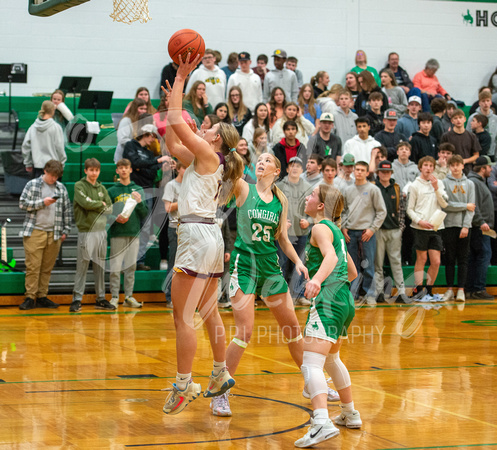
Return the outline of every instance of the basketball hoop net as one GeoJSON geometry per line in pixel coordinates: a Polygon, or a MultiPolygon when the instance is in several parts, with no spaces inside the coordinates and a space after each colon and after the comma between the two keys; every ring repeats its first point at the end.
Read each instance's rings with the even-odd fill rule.
{"type": "Polygon", "coordinates": [[[138,21],[145,24],[150,19],[148,7],[148,0],[113,0],[114,12],[109,16],[115,21],[130,24],[133,22],[138,21]]]}

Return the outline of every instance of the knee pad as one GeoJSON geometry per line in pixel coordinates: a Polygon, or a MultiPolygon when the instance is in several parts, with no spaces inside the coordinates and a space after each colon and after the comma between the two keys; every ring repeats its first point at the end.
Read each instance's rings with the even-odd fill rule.
{"type": "Polygon", "coordinates": [[[327,372],[332,379],[336,389],[341,390],[351,386],[351,382],[349,373],[346,367],[343,363],[340,358],[339,352],[335,353],[330,353],[326,358],[324,366],[327,372]]]}
{"type": "Polygon", "coordinates": [[[304,351],[303,358],[303,363],[301,367],[301,371],[304,377],[306,387],[311,399],[320,394],[328,394],[328,387],[323,369],[326,357],[323,355],[317,353],[304,351]]]}

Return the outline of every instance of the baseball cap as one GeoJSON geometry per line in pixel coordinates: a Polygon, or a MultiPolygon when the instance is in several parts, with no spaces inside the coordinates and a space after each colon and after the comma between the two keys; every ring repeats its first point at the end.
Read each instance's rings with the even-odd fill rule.
{"type": "Polygon", "coordinates": [[[274,51],[274,53],[270,56],[274,57],[287,58],[287,52],[281,49],[278,49],[274,51]]]}
{"type": "Polygon", "coordinates": [[[334,118],[333,114],[325,112],[321,114],[320,119],[321,123],[323,121],[334,122],[334,118]]]}
{"type": "Polygon", "coordinates": [[[143,134],[149,133],[151,134],[156,134],[154,135],[158,136],[158,129],[152,124],[147,124],[143,126],[142,125],[141,132],[143,134]]]}
{"type": "Polygon", "coordinates": [[[484,156],[480,156],[475,160],[473,164],[476,166],[482,166],[486,165],[493,166],[496,164],[492,162],[489,156],[485,155],[484,156]]]}
{"type": "Polygon", "coordinates": [[[377,171],[393,171],[393,167],[391,162],[387,160],[383,160],[378,164],[377,171]]]}
{"type": "Polygon", "coordinates": [[[398,115],[396,110],[392,109],[387,109],[384,114],[384,119],[387,119],[398,120],[398,115]]]}
{"type": "Polygon", "coordinates": [[[289,163],[300,163],[298,164],[303,165],[303,163],[302,159],[297,156],[290,158],[289,163]]]}
{"type": "Polygon", "coordinates": [[[411,96],[410,98],[409,96],[408,103],[415,102],[416,102],[421,105],[422,104],[421,99],[419,96],[411,96]]]}
{"type": "Polygon", "coordinates": [[[342,160],[342,165],[346,166],[350,166],[355,165],[355,157],[351,154],[345,154],[342,160]]]}
{"type": "Polygon", "coordinates": [[[239,52],[238,59],[240,61],[246,61],[251,60],[250,54],[247,52],[241,52],[240,54],[239,52]]]}

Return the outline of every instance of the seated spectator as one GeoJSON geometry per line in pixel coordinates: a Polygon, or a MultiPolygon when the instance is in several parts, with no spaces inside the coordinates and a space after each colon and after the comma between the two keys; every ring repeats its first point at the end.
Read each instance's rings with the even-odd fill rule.
{"type": "Polygon", "coordinates": [[[336,133],[343,143],[355,136],[356,130],[355,121],[358,117],[355,113],[351,111],[350,106],[352,97],[350,92],[348,90],[344,90],[339,93],[338,107],[335,115],[334,116],[336,133]]]}
{"type": "Polygon", "coordinates": [[[369,132],[371,136],[374,136],[384,128],[383,121],[383,115],[382,111],[383,101],[383,95],[379,92],[372,92],[369,96],[368,101],[370,109],[366,111],[366,116],[370,123],[370,130],[369,132]]]}
{"type": "Polygon", "coordinates": [[[263,95],[264,101],[269,101],[272,92],[274,88],[278,87],[282,89],[289,100],[295,102],[297,101],[299,88],[298,88],[296,76],[294,72],[285,68],[284,64],[287,58],[287,52],[281,49],[278,49],[273,52],[273,61],[275,68],[265,75],[263,89],[263,95]]]}
{"type": "Polygon", "coordinates": [[[387,69],[391,70],[394,76],[396,81],[396,85],[400,87],[404,92],[406,98],[415,95],[419,95],[420,91],[416,90],[416,93],[411,92],[414,86],[406,70],[402,68],[399,64],[399,55],[395,52],[391,52],[388,56],[388,60],[387,64],[383,70],[387,69]]]}
{"type": "Polygon", "coordinates": [[[238,54],[237,52],[231,52],[228,56],[227,63],[228,64],[220,69],[225,73],[226,77],[226,82],[228,82],[230,78],[235,72],[238,68],[239,65],[238,54]]]}
{"type": "Polygon", "coordinates": [[[280,141],[284,135],[283,129],[283,125],[286,121],[291,120],[297,124],[298,129],[296,137],[302,144],[306,146],[310,136],[312,135],[315,129],[314,125],[309,121],[300,115],[299,109],[297,104],[293,102],[288,102],[284,109],[284,113],[282,117],[276,121],[272,129],[272,141],[273,145],[280,141]]]}
{"type": "Polygon", "coordinates": [[[307,163],[306,147],[302,144],[296,138],[298,127],[297,123],[292,120],[287,120],[283,125],[284,137],[277,143],[273,147],[273,152],[276,158],[278,158],[281,164],[281,168],[280,179],[282,179],[287,171],[288,163],[292,157],[297,156],[302,160],[302,165],[307,163]]]}
{"type": "Polygon", "coordinates": [[[327,91],[330,80],[329,74],[325,71],[319,71],[316,75],[311,78],[310,83],[312,85],[314,92],[314,96],[316,99],[322,94],[327,91]]]}
{"type": "Polygon", "coordinates": [[[433,118],[431,114],[426,112],[421,112],[418,116],[419,131],[415,132],[412,136],[410,142],[412,149],[411,159],[416,163],[424,156],[430,156],[436,159],[438,152],[438,146],[434,137],[430,135],[433,123],[433,118]]]}
{"type": "Polygon", "coordinates": [[[271,91],[271,95],[268,104],[267,102],[267,107],[269,114],[269,118],[270,128],[272,128],[278,119],[280,119],[283,115],[285,107],[287,103],[285,92],[281,88],[277,87],[271,91]]]}
{"type": "Polygon", "coordinates": [[[477,137],[481,147],[480,154],[481,156],[488,155],[491,145],[492,138],[488,131],[485,130],[485,128],[488,124],[488,120],[486,116],[477,113],[472,116],[470,127],[471,125],[471,130],[477,137]]]}
{"type": "Polygon", "coordinates": [[[299,107],[305,118],[309,120],[316,128],[316,131],[319,127],[319,123],[322,111],[319,105],[314,98],[314,94],[312,86],[310,83],[305,83],[300,90],[298,98],[298,103],[299,107]]]}
{"type": "Polygon", "coordinates": [[[243,99],[243,95],[241,89],[237,86],[233,86],[229,91],[227,103],[230,116],[232,119],[232,123],[240,135],[242,135],[244,126],[248,123],[252,116],[250,109],[245,106],[243,99]]]}
{"type": "MultiPolygon", "coordinates": [[[[477,109],[480,105],[479,104],[479,99],[472,104],[472,105],[469,111],[469,113],[470,117],[473,113],[475,113],[477,109]]],[[[479,89],[478,94],[479,95],[483,92],[488,92],[492,97],[492,90],[489,86],[484,86],[479,89]]],[[[491,96],[492,99],[491,108],[495,115],[496,113],[497,115],[497,105],[494,100],[491,96]]]]}
{"type": "Polygon", "coordinates": [[[355,121],[356,125],[356,129],[358,134],[351,139],[345,142],[343,152],[345,154],[351,154],[354,158],[356,163],[360,161],[366,162],[368,166],[371,161],[371,155],[372,149],[381,145],[381,144],[369,135],[370,126],[367,117],[360,117],[355,121]]]}
{"type": "Polygon", "coordinates": [[[63,132],[61,126],[56,123],[53,118],[55,113],[55,105],[50,101],[47,100],[43,102],[34,124],[29,127],[22,144],[22,150],[23,162],[27,172],[30,172],[34,178],[38,178],[44,174],[44,168],[48,161],[53,160],[60,162],[63,167],[67,159],[65,151],[64,138],[63,132]]]}
{"type": "Polygon", "coordinates": [[[418,118],[418,114],[421,109],[421,100],[418,96],[414,96],[409,98],[408,103],[408,113],[406,114],[398,120],[396,130],[403,134],[408,140],[417,131],[419,131],[418,118]]]}
{"type": "Polygon", "coordinates": [[[286,65],[286,69],[290,70],[294,72],[297,78],[297,82],[299,89],[302,87],[303,83],[303,75],[301,71],[297,69],[298,59],[295,57],[291,56],[287,58],[286,65]]]}
{"type": "Polygon", "coordinates": [[[214,114],[209,114],[205,116],[201,126],[201,130],[207,130],[211,128],[216,124],[221,122],[220,118],[214,114]]]}
{"type": "Polygon", "coordinates": [[[205,116],[214,112],[206,94],[206,84],[202,81],[198,81],[190,85],[190,89],[183,100],[183,107],[195,121],[199,129],[205,116]]]}
{"type": "Polygon", "coordinates": [[[323,159],[321,166],[321,170],[323,177],[321,184],[325,184],[329,186],[333,186],[333,182],[337,175],[337,163],[332,157],[327,157],[323,159]]]}
{"type": "Polygon", "coordinates": [[[132,101],[129,109],[123,116],[118,126],[117,133],[117,145],[114,157],[115,164],[116,162],[123,158],[123,151],[126,144],[128,142],[135,137],[142,124],[139,123],[139,118],[141,114],[147,113],[147,105],[146,101],[140,98],[137,98],[132,101]]]}
{"type": "Polygon", "coordinates": [[[229,112],[228,106],[227,103],[218,103],[215,108],[214,110],[214,114],[221,120],[219,121],[226,123],[231,124],[232,122],[229,112]]]}
{"type": "Polygon", "coordinates": [[[492,161],[495,161],[496,147],[497,125],[497,116],[491,108],[492,104],[492,99],[491,94],[487,91],[482,91],[479,95],[479,106],[474,114],[469,117],[468,122],[466,129],[469,131],[472,129],[472,121],[476,114],[480,114],[485,116],[489,122],[482,127],[489,133],[491,140],[489,148],[488,153],[481,153],[484,154],[488,154],[492,161]]]}
{"type": "Polygon", "coordinates": [[[261,154],[269,152],[268,143],[268,136],[263,128],[257,128],[254,133],[252,141],[249,141],[249,150],[252,156],[256,161],[261,154]]]}
{"type": "Polygon", "coordinates": [[[322,182],[323,178],[321,171],[323,158],[319,155],[314,153],[309,156],[306,165],[306,171],[301,174],[301,178],[307,182],[311,187],[312,189],[322,182]]]}
{"type": "Polygon", "coordinates": [[[356,114],[360,117],[365,115],[370,106],[368,102],[369,96],[372,92],[380,92],[383,98],[383,103],[381,111],[384,112],[388,107],[388,99],[385,93],[381,91],[381,89],[376,82],[373,76],[367,71],[364,71],[359,74],[358,79],[362,90],[358,95],[355,101],[355,110],[356,114]]]}
{"type": "Polygon", "coordinates": [[[438,70],[440,66],[436,59],[429,59],[427,62],[423,71],[419,72],[414,76],[413,81],[414,86],[420,89],[421,93],[427,94],[430,102],[436,97],[444,97],[448,100],[451,100],[451,96],[447,92],[441,85],[435,74],[438,70]]]}
{"type": "Polygon", "coordinates": [[[236,148],[236,152],[242,157],[245,166],[244,171],[244,175],[249,175],[252,179],[256,180],[255,169],[255,165],[253,161],[257,161],[255,160],[250,153],[248,143],[245,138],[240,138],[240,139],[236,148]]]}
{"type": "Polygon", "coordinates": [[[254,115],[251,120],[247,123],[243,129],[242,135],[249,143],[252,142],[255,130],[259,128],[263,129],[269,137],[271,130],[269,124],[269,118],[268,109],[265,103],[260,103],[256,105],[254,115]]]}
{"type": "MultiPolygon", "coordinates": [[[[358,80],[358,74],[354,72],[349,72],[346,74],[345,81],[345,88],[350,92],[352,100],[355,102],[355,100],[361,90],[361,88],[360,84],[358,80]]],[[[354,108],[354,103],[353,103],[349,105],[350,108],[354,108]]]]}
{"type": "Polygon", "coordinates": [[[249,52],[242,52],[238,54],[238,62],[240,66],[233,75],[229,77],[227,88],[228,92],[230,92],[232,87],[235,86],[239,87],[243,95],[243,101],[249,110],[254,113],[256,105],[262,102],[262,86],[260,77],[256,74],[253,71],[250,67],[251,61],[249,52]]]}
{"type": "Polygon", "coordinates": [[[407,138],[396,129],[398,119],[398,115],[396,111],[392,109],[388,109],[390,110],[385,111],[383,118],[384,129],[380,131],[374,135],[375,140],[376,140],[386,147],[388,154],[388,159],[392,160],[396,157],[397,153],[398,144],[402,141],[407,141],[407,138]]]}
{"type": "MultiPolygon", "coordinates": [[[[167,96],[162,96],[158,107],[156,113],[153,114],[153,122],[156,126],[160,135],[160,136],[164,137],[166,131],[167,121],[168,100],[167,96]]],[[[195,122],[190,116],[186,110],[182,110],[182,115],[183,119],[190,125],[191,125],[195,122]]]]}
{"type": "Polygon", "coordinates": [[[55,106],[56,110],[53,118],[55,122],[61,126],[64,131],[69,122],[74,118],[73,114],[64,102],[65,102],[65,93],[61,90],[57,88],[52,94],[50,99],[55,106]]]}
{"type": "Polygon", "coordinates": [[[376,69],[372,67],[367,65],[367,57],[366,53],[362,50],[357,50],[355,57],[356,66],[349,71],[359,74],[364,71],[367,71],[372,74],[377,85],[381,84],[380,78],[376,69]]]}
{"type": "Polygon", "coordinates": [[[255,74],[259,76],[261,80],[261,85],[263,85],[265,77],[269,70],[267,67],[268,62],[268,58],[266,54],[261,54],[257,56],[257,65],[251,69],[255,72],[255,74]]]}
{"type": "Polygon", "coordinates": [[[455,146],[447,142],[440,144],[438,151],[438,159],[436,162],[435,169],[433,173],[436,178],[440,180],[444,180],[447,175],[449,171],[448,162],[454,154],[455,150],[455,146]]]}
{"type": "Polygon", "coordinates": [[[444,132],[450,131],[452,128],[452,124],[451,119],[453,114],[458,108],[458,107],[455,101],[449,100],[451,101],[447,101],[447,106],[445,114],[442,117],[442,121],[444,128],[444,132]]]}
{"type": "Polygon", "coordinates": [[[383,69],[380,73],[381,82],[382,86],[382,91],[387,95],[388,101],[388,108],[396,110],[400,115],[406,113],[407,109],[407,99],[406,94],[401,87],[397,86],[397,82],[394,73],[389,69],[383,69]]]}
{"type": "Polygon", "coordinates": [[[333,134],[334,122],[334,118],[332,114],[328,113],[323,113],[321,116],[321,124],[318,133],[311,136],[306,146],[309,153],[314,153],[319,154],[322,158],[329,157],[336,159],[341,157],[342,142],[339,137],[333,134]]]}
{"type": "Polygon", "coordinates": [[[317,98],[317,102],[321,109],[322,113],[329,112],[327,113],[335,114],[338,107],[337,102],[340,94],[343,90],[343,87],[339,84],[334,84],[331,88],[323,93],[317,98]]]}
{"type": "Polygon", "coordinates": [[[397,154],[398,158],[394,160],[392,164],[393,172],[393,178],[403,192],[406,186],[414,181],[419,174],[418,165],[411,160],[410,161],[411,151],[411,145],[407,142],[400,142],[397,146],[397,154]]]}
{"type": "MultiPolygon", "coordinates": [[[[146,103],[147,107],[147,111],[146,112],[150,114],[154,114],[156,111],[151,102],[150,94],[148,88],[144,87],[139,87],[136,92],[135,97],[135,99],[139,98],[143,99],[146,103]]],[[[128,112],[128,111],[131,106],[132,102],[129,102],[125,109],[124,113],[128,112]]]]}
{"type": "Polygon", "coordinates": [[[446,111],[447,107],[447,103],[445,99],[441,98],[435,98],[431,103],[431,108],[433,115],[433,124],[432,129],[430,133],[437,141],[437,145],[440,144],[441,137],[445,131],[444,126],[442,119],[446,111]]]}
{"type": "Polygon", "coordinates": [[[353,155],[349,154],[345,154],[339,164],[339,170],[337,175],[334,180],[333,185],[343,194],[346,188],[354,183],[353,173],[355,165],[355,159],[353,155]]]}
{"type": "Polygon", "coordinates": [[[458,109],[453,113],[451,120],[453,126],[452,130],[443,135],[441,141],[444,142],[448,142],[453,144],[455,148],[455,153],[463,157],[465,166],[465,173],[469,173],[472,168],[472,163],[478,158],[481,147],[475,134],[471,133],[464,128],[464,124],[466,120],[465,114],[462,110],[458,109]]]}

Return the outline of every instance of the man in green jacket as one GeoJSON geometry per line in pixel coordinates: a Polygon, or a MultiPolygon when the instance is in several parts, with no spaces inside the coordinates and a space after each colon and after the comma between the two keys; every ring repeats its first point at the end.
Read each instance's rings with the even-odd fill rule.
{"type": "Polygon", "coordinates": [[[81,303],[85,288],[87,272],[90,260],[94,263],[92,265],[95,280],[96,302],[97,309],[113,310],[117,309],[105,299],[105,264],[107,244],[106,225],[107,221],[106,216],[112,212],[111,200],[105,187],[97,181],[100,173],[100,162],[94,158],[85,160],[85,177],[75,183],[74,204],[74,216],[78,231],[78,243],[77,262],[72,303],[69,312],[79,312],[81,308],[81,303]]]}
{"type": "Polygon", "coordinates": [[[133,298],[133,292],[135,277],[136,263],[139,247],[140,222],[147,216],[148,208],[142,200],[144,193],[141,187],[131,181],[130,176],[132,169],[130,160],[123,158],[117,162],[116,172],[119,176],[120,180],[108,190],[113,206],[113,215],[111,216],[114,220],[109,230],[110,242],[110,282],[111,298],[110,303],[117,309],[119,302],[120,274],[122,268],[124,273],[124,288],[125,296],[124,305],[133,308],[141,308],[142,304],[133,298]],[[126,203],[130,198],[134,199],[137,203],[131,215],[127,216],[126,212],[122,215],[126,203]]]}

